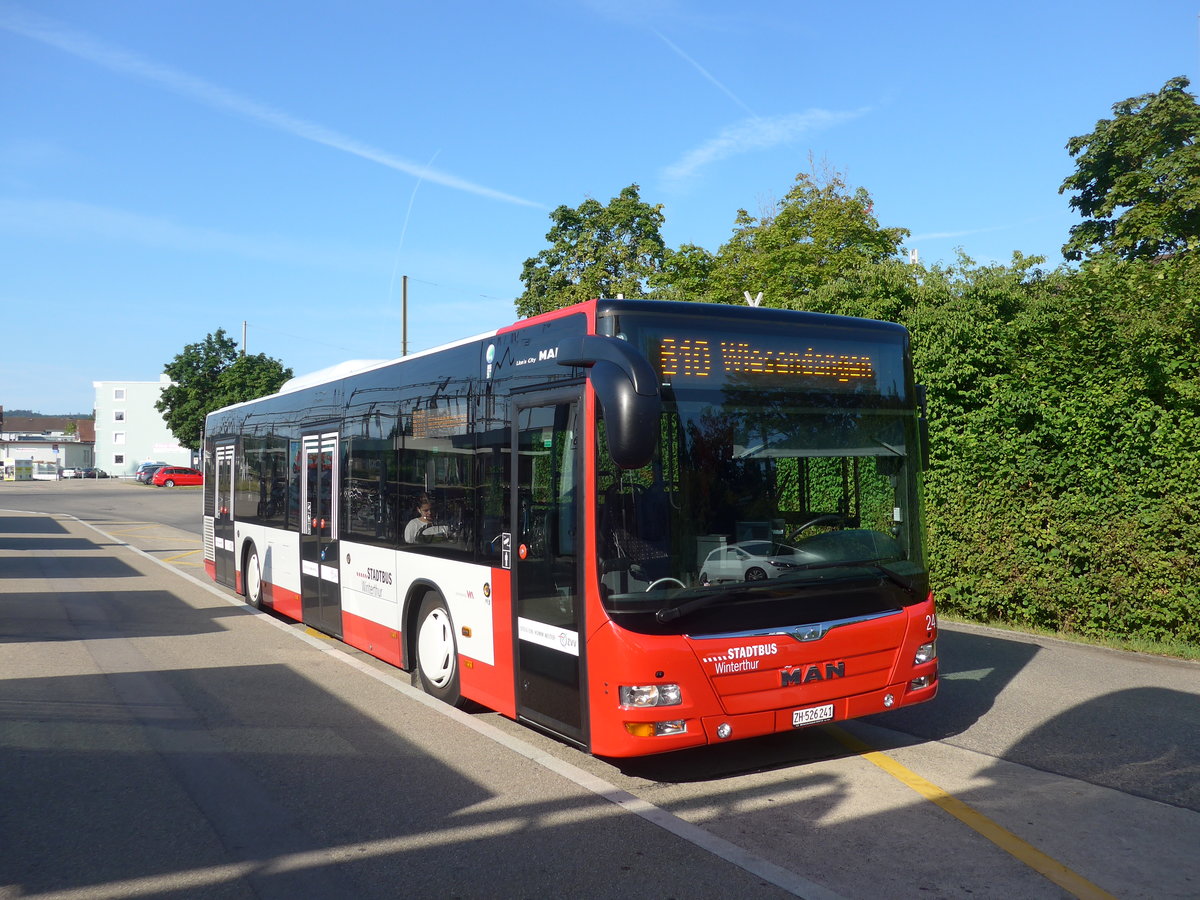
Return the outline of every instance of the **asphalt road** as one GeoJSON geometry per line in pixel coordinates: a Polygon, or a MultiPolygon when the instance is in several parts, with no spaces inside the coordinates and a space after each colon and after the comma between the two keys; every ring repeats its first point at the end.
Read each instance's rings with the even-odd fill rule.
{"type": "Polygon", "coordinates": [[[396,669],[239,605],[236,597],[207,583],[199,564],[199,492],[87,481],[0,485],[0,897],[269,896],[499,896],[1190,897],[1200,896],[1200,666],[969,627],[944,627],[939,644],[943,684],[936,702],[858,723],[620,764],[588,756],[491,713],[461,714],[430,703],[396,669]],[[26,516],[3,512],[20,509],[60,515],[26,516]]]}

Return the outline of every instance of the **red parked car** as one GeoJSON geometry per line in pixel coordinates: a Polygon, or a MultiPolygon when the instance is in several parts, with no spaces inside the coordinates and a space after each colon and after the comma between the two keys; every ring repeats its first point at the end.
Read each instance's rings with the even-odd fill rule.
{"type": "Polygon", "coordinates": [[[203,485],[203,473],[196,469],[185,467],[164,466],[154,474],[151,483],[156,486],[173,487],[179,485],[203,485]]]}

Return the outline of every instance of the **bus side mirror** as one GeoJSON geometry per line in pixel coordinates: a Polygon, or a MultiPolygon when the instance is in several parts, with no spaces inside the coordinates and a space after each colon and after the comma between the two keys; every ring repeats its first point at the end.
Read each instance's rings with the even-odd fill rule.
{"type": "Polygon", "coordinates": [[[647,359],[627,342],[617,338],[587,335],[564,342],[557,358],[558,365],[590,368],[589,378],[604,414],[609,455],[621,469],[639,469],[651,461],[657,444],[661,403],[657,382],[657,375],[647,359]]]}

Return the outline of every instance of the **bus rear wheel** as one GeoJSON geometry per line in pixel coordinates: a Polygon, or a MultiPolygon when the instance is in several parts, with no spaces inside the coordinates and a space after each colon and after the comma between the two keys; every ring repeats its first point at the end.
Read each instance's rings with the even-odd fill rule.
{"type": "Polygon", "coordinates": [[[422,688],[430,695],[452,705],[459,706],[461,701],[456,643],[451,619],[444,599],[437,592],[428,592],[420,606],[417,623],[416,652],[418,672],[422,688]]]}
{"type": "Polygon", "coordinates": [[[251,546],[247,554],[243,572],[243,578],[245,597],[248,604],[257,609],[262,609],[262,571],[256,548],[251,546]]]}

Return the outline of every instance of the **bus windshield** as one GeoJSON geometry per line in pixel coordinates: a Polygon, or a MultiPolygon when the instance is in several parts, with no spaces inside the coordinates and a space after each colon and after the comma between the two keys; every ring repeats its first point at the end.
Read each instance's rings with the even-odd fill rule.
{"type": "Polygon", "coordinates": [[[677,339],[646,329],[636,333],[662,375],[663,410],[658,451],[650,466],[623,472],[600,454],[597,513],[598,575],[606,609],[625,627],[663,632],[732,631],[858,616],[925,600],[927,590],[919,510],[920,492],[917,412],[903,377],[904,348],[882,342],[850,352],[832,339],[760,339],[727,334],[677,339]],[[825,371],[798,359],[806,354],[826,358],[825,371]],[[707,344],[702,356],[691,348],[707,344]]]}

